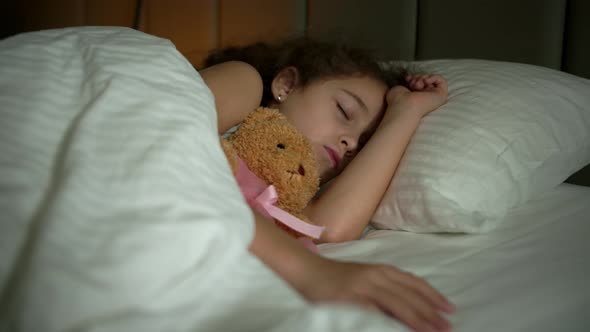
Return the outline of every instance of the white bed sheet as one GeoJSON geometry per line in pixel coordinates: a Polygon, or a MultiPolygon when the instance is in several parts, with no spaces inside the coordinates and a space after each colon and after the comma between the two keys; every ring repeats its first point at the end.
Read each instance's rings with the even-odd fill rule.
{"type": "Polygon", "coordinates": [[[457,312],[449,317],[457,332],[478,331],[590,331],[590,240],[590,188],[566,184],[562,184],[554,190],[542,194],[521,207],[512,210],[498,229],[488,234],[476,235],[418,234],[398,231],[374,230],[367,233],[363,240],[349,243],[320,245],[321,254],[337,259],[391,264],[425,278],[457,305],[457,312]]]}

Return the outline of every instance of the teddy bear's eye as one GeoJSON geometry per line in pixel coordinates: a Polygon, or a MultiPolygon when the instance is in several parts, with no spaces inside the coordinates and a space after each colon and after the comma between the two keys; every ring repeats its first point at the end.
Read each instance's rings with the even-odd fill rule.
{"type": "Polygon", "coordinates": [[[281,143],[279,143],[278,145],[277,143],[277,148],[281,149],[285,149],[285,145],[281,143]]]}

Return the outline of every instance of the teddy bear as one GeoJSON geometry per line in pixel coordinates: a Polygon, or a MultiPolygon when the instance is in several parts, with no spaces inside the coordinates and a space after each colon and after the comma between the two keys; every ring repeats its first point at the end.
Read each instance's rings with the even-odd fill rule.
{"type": "Polygon", "coordinates": [[[318,238],[324,228],[312,224],[303,212],[304,209],[319,190],[320,179],[311,145],[307,138],[292,125],[282,113],[275,109],[260,107],[249,114],[237,130],[229,138],[221,138],[221,145],[235,177],[248,204],[264,215],[273,219],[278,226],[296,238],[318,238]]]}

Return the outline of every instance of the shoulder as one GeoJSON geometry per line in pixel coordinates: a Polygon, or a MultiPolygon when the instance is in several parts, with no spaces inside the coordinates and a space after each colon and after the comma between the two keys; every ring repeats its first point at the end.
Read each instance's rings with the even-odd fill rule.
{"type": "Polygon", "coordinates": [[[260,105],[263,91],[263,86],[262,79],[258,71],[254,67],[247,63],[238,61],[228,61],[204,69],[199,72],[204,81],[212,92],[215,98],[216,107],[218,115],[218,127],[220,134],[243,120],[247,115],[250,112],[260,105]]]}
{"type": "Polygon", "coordinates": [[[215,79],[224,78],[224,76],[233,76],[233,78],[236,78],[248,80],[251,83],[258,83],[262,84],[262,80],[260,75],[256,69],[251,65],[245,62],[239,61],[228,61],[208,67],[201,70],[200,73],[206,81],[211,78],[215,79]]]}

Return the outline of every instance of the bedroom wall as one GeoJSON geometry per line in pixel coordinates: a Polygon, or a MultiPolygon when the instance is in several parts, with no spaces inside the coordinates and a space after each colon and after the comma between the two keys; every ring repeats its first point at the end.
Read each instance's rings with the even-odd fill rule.
{"type": "MultiPolygon", "coordinates": [[[[529,63],[567,71],[590,79],[590,22],[590,1],[582,0],[444,0],[272,0],[144,0],[137,27],[142,31],[172,40],[180,51],[198,68],[210,49],[231,45],[241,45],[256,41],[272,41],[306,34],[321,40],[342,41],[377,51],[383,58],[409,60],[441,58],[482,58],[529,63]]],[[[1,37],[24,31],[84,25],[112,25],[133,27],[137,0],[3,0],[1,4],[1,37]]],[[[590,186],[590,166],[576,175],[570,180],[590,186]]]]}
{"type": "Polygon", "coordinates": [[[306,34],[319,39],[341,41],[376,50],[384,57],[406,60],[441,58],[483,58],[530,63],[567,71],[590,78],[590,46],[587,42],[590,38],[590,2],[583,0],[444,0],[295,0],[98,0],[3,0],[2,35],[25,31],[80,25],[106,25],[133,26],[136,4],[143,3],[139,25],[140,30],[172,40],[186,57],[197,66],[210,49],[232,45],[240,45],[256,41],[272,41],[306,34]]]}

